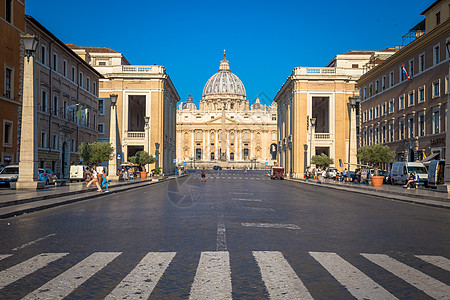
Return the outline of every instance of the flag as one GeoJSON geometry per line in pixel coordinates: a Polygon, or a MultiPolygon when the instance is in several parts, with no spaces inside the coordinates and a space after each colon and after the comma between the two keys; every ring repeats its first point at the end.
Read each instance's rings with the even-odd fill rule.
{"type": "Polygon", "coordinates": [[[82,115],[82,109],[81,108],[77,110],[79,111],[76,112],[76,117],[79,119],[81,119],[82,115]]]}
{"type": "Polygon", "coordinates": [[[402,70],[403,74],[408,80],[409,81],[411,80],[411,76],[409,76],[403,64],[404,63],[401,63],[402,67],[402,70]]]}

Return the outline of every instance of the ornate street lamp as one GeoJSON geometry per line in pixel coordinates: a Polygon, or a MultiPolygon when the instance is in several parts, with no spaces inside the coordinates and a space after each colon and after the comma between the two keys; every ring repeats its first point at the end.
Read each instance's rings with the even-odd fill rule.
{"type": "Polygon", "coordinates": [[[38,37],[34,35],[28,34],[24,34],[26,35],[21,35],[22,43],[23,41],[25,52],[26,57],[27,56],[29,62],[30,55],[31,57],[36,50],[39,42],[39,41],[38,37]]]}
{"type": "Polygon", "coordinates": [[[349,140],[348,163],[348,171],[350,171],[350,166],[356,164],[356,153],[357,149],[356,140],[356,113],[357,101],[360,97],[351,96],[353,97],[349,97],[350,114],[349,127],[349,140]]]}
{"type": "Polygon", "coordinates": [[[311,129],[310,146],[310,166],[312,163],[312,153],[313,149],[312,146],[312,142],[315,137],[315,132],[316,118],[312,118],[310,119],[311,125],[311,129]]]}
{"type": "MultiPolygon", "coordinates": [[[[149,116],[145,116],[144,118],[146,131],[147,131],[147,145],[148,153],[150,153],[150,118],[149,116]]],[[[147,172],[150,172],[150,168],[148,163],[147,166],[147,172]]]]}

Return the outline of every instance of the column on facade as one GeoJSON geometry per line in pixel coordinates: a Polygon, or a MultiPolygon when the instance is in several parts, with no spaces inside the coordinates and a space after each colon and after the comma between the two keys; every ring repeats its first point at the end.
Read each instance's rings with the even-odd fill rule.
{"type": "Polygon", "coordinates": [[[206,130],[203,130],[202,133],[202,159],[203,161],[207,160],[206,155],[206,130]]]}
{"type": "Polygon", "coordinates": [[[205,133],[207,134],[207,138],[206,139],[207,143],[206,147],[207,151],[206,156],[207,156],[207,160],[210,160],[211,158],[211,151],[210,147],[211,141],[211,131],[209,130],[205,133]]]}
{"type": "Polygon", "coordinates": [[[242,141],[242,130],[241,128],[237,134],[239,135],[239,151],[238,149],[239,153],[239,160],[243,161],[243,156],[242,141]]]}
{"type": "Polygon", "coordinates": [[[195,130],[193,129],[189,132],[191,132],[191,156],[192,158],[196,158],[195,155],[196,157],[195,148],[195,130]]]}
{"type": "Polygon", "coordinates": [[[227,160],[231,159],[230,158],[230,142],[231,144],[230,137],[230,132],[228,132],[227,135],[226,141],[227,143],[226,148],[227,160]]]}
{"type": "Polygon", "coordinates": [[[239,151],[238,134],[238,130],[234,130],[234,141],[235,139],[234,143],[235,147],[233,148],[235,149],[234,158],[235,162],[237,160],[239,160],[239,151]]]}
{"type": "Polygon", "coordinates": [[[215,139],[215,143],[214,141],[215,147],[215,160],[217,160],[219,154],[218,150],[219,144],[219,136],[218,131],[215,131],[214,133],[215,139]]]}

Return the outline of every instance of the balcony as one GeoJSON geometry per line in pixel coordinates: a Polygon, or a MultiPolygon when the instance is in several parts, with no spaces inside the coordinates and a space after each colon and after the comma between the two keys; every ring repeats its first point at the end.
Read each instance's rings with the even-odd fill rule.
{"type": "Polygon", "coordinates": [[[331,135],[329,134],[331,133],[315,133],[315,139],[318,140],[329,140],[331,135]]]}
{"type": "Polygon", "coordinates": [[[145,132],[126,132],[127,138],[130,139],[145,139],[145,132]]]}

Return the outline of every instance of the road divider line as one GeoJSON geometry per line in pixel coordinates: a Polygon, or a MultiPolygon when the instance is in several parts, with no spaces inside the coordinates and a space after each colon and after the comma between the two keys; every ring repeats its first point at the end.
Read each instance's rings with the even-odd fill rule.
{"type": "Polygon", "coordinates": [[[229,194],[233,195],[253,195],[253,193],[243,192],[233,192],[229,194]]]}
{"type": "Polygon", "coordinates": [[[39,238],[33,241],[31,241],[20,246],[13,249],[12,250],[12,251],[16,251],[24,248],[39,242],[43,240],[56,235],[55,232],[44,237],[39,238]]]}
{"type": "Polygon", "coordinates": [[[257,207],[245,206],[240,207],[245,210],[260,212],[275,212],[275,210],[271,208],[257,207]]]}
{"type": "Polygon", "coordinates": [[[386,255],[382,254],[360,254],[365,258],[390,272],[430,296],[436,299],[447,299],[450,294],[450,286],[447,285],[421,272],[398,261],[386,255]]]}
{"type": "Polygon", "coordinates": [[[216,300],[227,299],[232,299],[231,273],[229,259],[229,253],[225,251],[219,251],[217,252],[202,252],[201,254],[199,263],[191,290],[189,299],[200,299],[198,300],[207,299],[212,299],[216,300]]]}
{"type": "Polygon", "coordinates": [[[431,256],[421,255],[417,255],[415,256],[427,262],[443,269],[450,272],[450,260],[444,257],[440,256],[431,256]]]}
{"type": "Polygon", "coordinates": [[[223,213],[219,213],[218,217],[217,236],[216,250],[219,251],[225,251],[227,250],[226,235],[226,230],[225,225],[223,219],[223,213]]]}
{"type": "Polygon", "coordinates": [[[34,272],[63,257],[69,253],[42,253],[31,258],[21,263],[0,272],[0,289],[34,272]]]}
{"type": "Polygon", "coordinates": [[[260,199],[254,199],[238,198],[232,198],[232,201],[240,201],[255,202],[262,202],[262,200],[260,199]]]}
{"type": "Polygon", "coordinates": [[[287,224],[267,223],[241,223],[242,226],[247,227],[269,228],[284,229],[294,230],[298,230],[302,229],[297,225],[293,224],[287,224]]]}
{"type": "Polygon", "coordinates": [[[116,287],[105,299],[109,300],[116,299],[147,299],[162,276],[176,254],[175,252],[149,252],[138,264],[116,287]]]}
{"type": "Polygon", "coordinates": [[[341,284],[357,299],[397,299],[381,286],[372,280],[366,275],[358,269],[343,259],[335,253],[319,252],[309,252],[310,255],[317,261],[341,284]]]}
{"type": "Polygon", "coordinates": [[[74,266],[21,299],[27,300],[36,299],[63,299],[83,283],[121,254],[121,252],[96,252],[91,255],[74,266]]]}
{"type": "Polygon", "coordinates": [[[2,260],[11,256],[13,255],[11,254],[3,254],[5,255],[0,255],[0,260],[2,260]]]}
{"type": "Polygon", "coordinates": [[[284,257],[282,253],[277,251],[253,251],[253,255],[260,269],[262,279],[272,300],[308,299],[313,299],[308,290],[284,257]]]}

